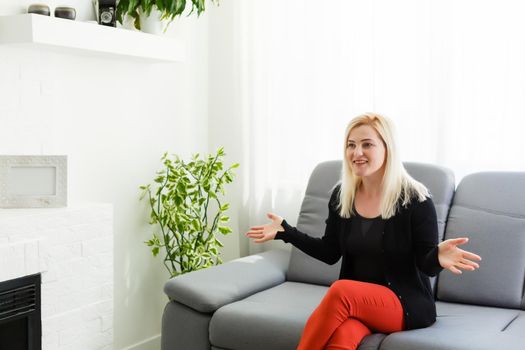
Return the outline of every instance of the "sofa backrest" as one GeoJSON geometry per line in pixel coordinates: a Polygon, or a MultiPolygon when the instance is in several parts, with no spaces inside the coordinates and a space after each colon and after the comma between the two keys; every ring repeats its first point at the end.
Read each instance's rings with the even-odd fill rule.
{"type": "Polygon", "coordinates": [[[482,257],[480,268],[474,271],[464,271],[462,275],[458,276],[446,270],[440,273],[438,281],[437,296],[439,300],[491,306],[525,309],[524,291],[525,261],[525,172],[485,172],[467,175],[458,185],[447,222],[445,238],[469,237],[469,243],[460,247],[476,253],[482,257]]]}
{"type": "MultiPolygon", "coordinates": [[[[453,172],[447,168],[427,164],[406,162],[404,165],[406,169],[413,178],[423,183],[428,188],[431,193],[433,202],[435,206],[438,224],[438,235],[439,241],[443,241],[447,218],[454,194],[455,188],[455,180],[453,172]]],[[[433,292],[435,293],[437,284],[436,277],[431,277],[430,282],[433,292]]]]}
{"type": "MultiPolygon", "coordinates": [[[[323,237],[326,225],[325,221],[328,216],[328,202],[334,186],[341,180],[342,160],[336,160],[319,163],[311,174],[302,204],[297,224],[297,229],[314,237],[323,237]]],[[[454,190],[454,177],[452,172],[448,169],[434,165],[418,163],[403,163],[410,175],[427,186],[433,196],[438,218],[440,239],[443,235],[446,218],[454,190]]],[[[287,280],[291,281],[324,285],[329,285],[334,281],[338,279],[341,261],[333,265],[328,265],[310,257],[293,246],[287,276],[287,280]]]]}
{"type": "Polygon", "coordinates": [[[413,178],[422,183],[428,188],[431,194],[436,210],[438,225],[438,229],[439,241],[443,240],[447,217],[454,194],[455,186],[455,179],[452,170],[447,168],[429,164],[410,162],[405,162],[404,165],[406,170],[413,178]]]}
{"type": "MultiPolygon", "coordinates": [[[[303,201],[301,207],[297,223],[297,229],[314,237],[322,237],[324,233],[326,225],[325,221],[328,216],[328,203],[333,188],[340,180],[342,161],[336,160],[323,162],[317,165],[310,176],[303,201]]],[[[291,281],[318,284],[321,285],[329,285],[338,278],[341,262],[340,261],[334,265],[328,265],[307,255],[295,247],[292,247],[290,262],[287,275],[287,280],[291,281]]]]}

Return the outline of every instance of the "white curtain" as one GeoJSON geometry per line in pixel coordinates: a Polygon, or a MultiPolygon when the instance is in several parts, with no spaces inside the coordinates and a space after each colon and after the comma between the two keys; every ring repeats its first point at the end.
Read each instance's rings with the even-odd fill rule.
{"type": "MultiPolygon", "coordinates": [[[[383,113],[393,119],[396,125],[402,159],[443,165],[452,169],[456,175],[456,184],[468,173],[490,170],[525,170],[525,29],[521,1],[384,0],[351,1],[347,0],[310,1],[306,0],[246,0],[238,2],[239,44],[241,93],[239,99],[245,126],[244,143],[249,164],[249,179],[244,190],[248,194],[249,212],[246,219],[250,225],[266,222],[265,212],[275,212],[295,224],[309,175],[318,162],[342,157],[344,130],[349,120],[356,115],[368,111],[383,113]]],[[[252,244],[249,252],[255,252],[268,247],[252,244]]]]}

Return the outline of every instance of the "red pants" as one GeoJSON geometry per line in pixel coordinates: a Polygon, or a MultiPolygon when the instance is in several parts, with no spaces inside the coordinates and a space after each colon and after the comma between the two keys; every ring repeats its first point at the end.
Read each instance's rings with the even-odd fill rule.
{"type": "Polygon", "coordinates": [[[388,333],[404,330],[403,308],[395,293],[388,288],[381,285],[351,280],[338,280],[332,284],[322,301],[307,321],[297,350],[339,350],[356,349],[363,338],[373,332],[388,333]]]}

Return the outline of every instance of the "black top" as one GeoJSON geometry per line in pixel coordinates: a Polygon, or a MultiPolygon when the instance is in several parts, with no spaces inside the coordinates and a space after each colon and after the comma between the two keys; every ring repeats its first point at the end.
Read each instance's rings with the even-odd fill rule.
{"type": "Polygon", "coordinates": [[[385,285],[384,277],[385,273],[382,265],[376,262],[382,258],[382,237],[384,233],[384,221],[381,217],[373,218],[366,218],[361,216],[354,208],[356,215],[352,221],[351,227],[345,244],[349,254],[349,262],[348,266],[351,270],[351,274],[356,277],[354,278],[360,281],[380,284],[385,285]]]}
{"type": "Polygon", "coordinates": [[[428,198],[422,202],[412,199],[410,204],[403,208],[399,202],[398,210],[394,216],[384,221],[384,228],[381,241],[381,259],[374,259],[372,264],[361,266],[359,270],[364,270],[357,273],[352,252],[347,243],[349,234],[356,220],[356,216],[346,219],[340,216],[336,208],[337,195],[340,189],[340,185],[334,189],[328,204],[329,214],[326,220],[325,235],[321,238],[312,237],[299,231],[283,220],[282,225],[285,231],[277,233],[275,238],[291,243],[305,253],[328,264],[336,264],[342,256],[342,262],[339,279],[347,279],[360,280],[363,274],[374,275],[381,271],[383,275],[379,283],[391,289],[398,297],[404,309],[406,330],[427,327],[435,322],[436,314],[435,304],[428,276],[434,276],[443,269],[438,260],[438,233],[436,212],[432,199],[428,198]]]}

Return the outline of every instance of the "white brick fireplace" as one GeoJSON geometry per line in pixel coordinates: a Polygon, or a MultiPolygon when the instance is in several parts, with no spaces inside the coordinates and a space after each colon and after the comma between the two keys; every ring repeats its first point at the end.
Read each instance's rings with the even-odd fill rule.
{"type": "Polygon", "coordinates": [[[66,208],[26,209],[0,209],[0,282],[40,272],[42,273],[42,349],[49,350],[113,349],[113,207],[108,204],[86,204],[66,208]]]}

